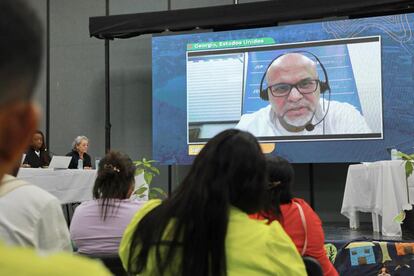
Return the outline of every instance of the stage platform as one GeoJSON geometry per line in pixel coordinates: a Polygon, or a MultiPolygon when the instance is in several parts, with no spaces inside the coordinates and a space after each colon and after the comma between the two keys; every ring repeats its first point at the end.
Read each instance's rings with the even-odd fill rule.
{"type": "Polygon", "coordinates": [[[403,229],[403,233],[402,237],[394,237],[384,236],[379,233],[373,231],[371,223],[365,222],[361,223],[359,229],[353,230],[349,228],[349,224],[345,222],[341,223],[324,223],[323,227],[325,235],[325,240],[329,241],[342,240],[351,240],[366,237],[364,238],[371,239],[381,239],[401,241],[414,241],[414,232],[403,229]]]}

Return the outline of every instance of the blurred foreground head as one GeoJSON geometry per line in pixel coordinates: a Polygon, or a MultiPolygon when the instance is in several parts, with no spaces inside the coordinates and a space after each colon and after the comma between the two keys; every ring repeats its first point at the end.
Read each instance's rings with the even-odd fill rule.
{"type": "Polygon", "coordinates": [[[42,55],[42,30],[40,21],[34,12],[24,1],[16,0],[1,0],[0,3],[0,178],[11,170],[20,159],[22,154],[28,146],[37,127],[38,115],[36,105],[31,102],[31,98],[39,73],[42,55]]]}

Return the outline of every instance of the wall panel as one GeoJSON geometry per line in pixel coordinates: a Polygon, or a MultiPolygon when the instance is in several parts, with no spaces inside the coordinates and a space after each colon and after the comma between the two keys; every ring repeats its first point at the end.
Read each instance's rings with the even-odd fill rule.
{"type": "Polygon", "coordinates": [[[64,154],[70,151],[73,139],[78,135],[86,135],[90,140],[89,151],[92,157],[102,156],[104,151],[104,41],[89,38],[88,21],[90,16],[105,15],[105,0],[99,0],[84,1],[80,0],[65,1],[61,0],[52,0],[50,4],[50,78],[51,102],[50,129],[51,151],[56,154],[64,154]]]}

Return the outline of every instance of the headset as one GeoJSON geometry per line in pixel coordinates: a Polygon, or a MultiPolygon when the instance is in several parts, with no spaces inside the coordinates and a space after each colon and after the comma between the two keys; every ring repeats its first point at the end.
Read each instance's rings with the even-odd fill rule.
{"type": "MultiPolygon", "coordinates": [[[[321,120],[315,124],[309,123],[305,126],[305,130],[312,131],[315,127],[315,126],[321,123],[325,118],[329,110],[330,104],[331,91],[327,72],[324,66],[318,57],[314,54],[308,51],[294,51],[279,55],[272,60],[267,67],[261,79],[260,84],[260,97],[262,100],[269,101],[268,91],[269,87],[263,88],[263,84],[266,77],[269,69],[274,62],[283,56],[293,53],[303,54],[308,55],[314,58],[320,66],[323,72],[326,81],[319,81],[320,89],[320,93],[322,94],[328,91],[328,105],[325,113],[321,120]]],[[[315,110],[314,114],[317,111],[315,110]]]]}

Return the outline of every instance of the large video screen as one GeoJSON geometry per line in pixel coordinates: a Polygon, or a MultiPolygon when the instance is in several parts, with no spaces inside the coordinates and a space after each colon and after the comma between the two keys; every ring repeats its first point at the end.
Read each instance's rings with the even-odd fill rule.
{"type": "Polygon", "coordinates": [[[153,158],[164,164],[189,164],[202,146],[212,137],[221,131],[230,128],[236,128],[248,131],[255,135],[264,146],[266,152],[283,156],[292,162],[300,163],[321,162],[361,162],[389,159],[389,148],[395,148],[407,152],[414,152],[414,114],[411,110],[414,100],[413,57],[414,45],[411,33],[414,22],[413,14],[291,25],[254,29],[153,37],[153,158]]]}

